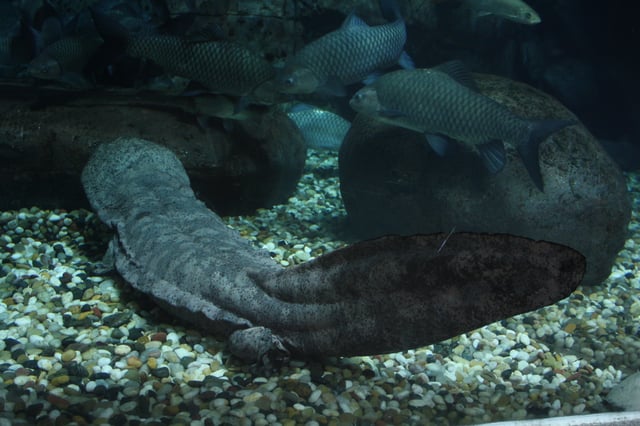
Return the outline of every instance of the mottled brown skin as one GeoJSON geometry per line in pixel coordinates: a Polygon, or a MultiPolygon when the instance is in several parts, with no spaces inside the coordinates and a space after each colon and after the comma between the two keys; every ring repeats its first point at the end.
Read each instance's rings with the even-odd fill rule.
{"type": "Polygon", "coordinates": [[[194,196],[182,165],[170,151],[152,143],[136,139],[122,140],[98,148],[83,172],[83,183],[90,202],[99,215],[116,233],[110,248],[115,267],[121,275],[137,289],[150,295],[168,310],[216,335],[228,336],[230,351],[241,358],[265,362],[292,354],[301,356],[358,355],[397,351],[433,343],[503,318],[551,304],[569,295],[581,281],[585,267],[584,258],[578,252],[560,245],[506,235],[466,234],[386,237],[353,245],[286,270],[274,263],[267,252],[253,247],[194,196]]]}

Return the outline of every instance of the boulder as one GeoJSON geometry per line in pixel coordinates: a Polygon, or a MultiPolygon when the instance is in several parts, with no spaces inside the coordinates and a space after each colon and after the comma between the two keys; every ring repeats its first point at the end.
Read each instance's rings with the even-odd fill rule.
{"type": "Polygon", "coordinates": [[[627,411],[640,411],[640,372],[636,372],[627,377],[620,383],[613,388],[610,391],[606,398],[608,402],[627,411]]]}
{"type": "MultiPolygon", "coordinates": [[[[565,244],[583,253],[587,259],[587,271],[583,284],[598,284],[608,276],[614,259],[624,243],[631,212],[631,205],[623,174],[594,137],[582,124],[569,127],[551,136],[540,145],[540,162],[544,183],[544,193],[535,187],[514,148],[506,144],[507,163],[503,171],[495,175],[488,174],[476,153],[466,151],[457,143],[455,152],[441,158],[429,148],[423,135],[358,115],[344,141],[339,156],[341,190],[351,228],[360,237],[369,238],[386,234],[408,234],[459,231],[506,233],[565,244]]],[[[495,76],[477,75],[477,82],[483,93],[506,105],[519,115],[535,118],[565,118],[574,115],[551,97],[527,85],[495,76]]]]}
{"type": "Polygon", "coordinates": [[[194,189],[202,200],[221,214],[245,214],[257,208],[285,202],[295,188],[303,170],[306,156],[305,143],[299,131],[283,112],[264,108],[245,113],[242,120],[224,121],[211,117],[205,126],[197,123],[198,111],[183,102],[192,98],[147,98],[142,94],[116,96],[112,93],[94,92],[75,94],[60,91],[50,94],[59,101],[36,104],[28,93],[41,96],[42,92],[24,86],[22,93],[0,99],[0,206],[0,210],[14,209],[36,205],[42,208],[73,208],[89,207],[80,184],[80,173],[92,152],[103,142],[120,137],[146,137],[171,149],[185,165],[194,189]],[[60,103],[60,98],[73,97],[60,103]]]}

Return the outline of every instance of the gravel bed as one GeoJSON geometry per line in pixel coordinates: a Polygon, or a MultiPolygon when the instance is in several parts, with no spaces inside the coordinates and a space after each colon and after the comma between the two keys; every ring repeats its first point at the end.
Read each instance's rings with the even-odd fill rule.
{"type": "MultiPolygon", "coordinates": [[[[609,277],[601,286],[581,288],[563,302],[534,312],[507,319],[434,345],[395,354],[310,361],[294,361],[270,376],[230,358],[224,344],[168,316],[114,275],[99,275],[95,271],[110,235],[91,212],[29,209],[0,213],[0,425],[162,424],[167,425],[275,425],[428,424],[451,425],[611,411],[604,399],[611,388],[640,367],[640,174],[628,174],[628,184],[634,198],[634,212],[627,241],[609,277]]],[[[255,216],[226,218],[227,222],[285,266],[299,263],[346,244],[339,236],[344,235],[345,213],[339,197],[335,158],[328,153],[312,152],[297,192],[288,204],[258,211],[255,216]]]]}

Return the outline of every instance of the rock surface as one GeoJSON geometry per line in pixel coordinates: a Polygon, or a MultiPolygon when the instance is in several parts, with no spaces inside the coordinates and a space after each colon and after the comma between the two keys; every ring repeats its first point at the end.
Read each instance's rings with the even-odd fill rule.
{"type": "MultiPolygon", "coordinates": [[[[597,284],[608,276],[615,256],[624,243],[631,212],[631,205],[622,173],[586,128],[580,125],[564,129],[542,143],[540,150],[540,161],[544,183],[544,192],[537,191],[513,147],[507,145],[507,165],[501,173],[492,176],[485,171],[479,158],[473,153],[460,150],[445,157],[439,157],[429,149],[423,134],[383,124],[358,115],[340,150],[341,191],[352,229],[360,236],[368,238],[386,234],[408,234],[456,231],[493,232],[507,233],[556,242],[575,248],[586,256],[588,265],[584,283],[597,284]]],[[[561,118],[573,116],[568,110],[552,98],[526,85],[493,76],[484,75],[477,78],[481,91],[523,116],[535,118],[561,118]]]]}
{"type": "MultiPolygon", "coordinates": [[[[159,103],[157,99],[147,101],[143,95],[115,96],[101,92],[89,92],[82,95],[82,99],[70,99],[62,104],[44,103],[38,108],[33,109],[34,100],[27,95],[6,96],[0,103],[0,209],[16,209],[26,206],[37,205],[43,208],[74,208],[88,206],[78,178],[90,155],[102,142],[121,137],[146,137],[170,148],[185,165],[194,188],[205,202],[223,214],[240,214],[286,201],[295,187],[302,173],[306,155],[305,143],[299,131],[283,112],[260,110],[243,121],[233,120],[226,131],[221,120],[212,117],[205,128],[197,123],[197,112],[181,101],[193,98],[166,98],[159,103]]],[[[52,93],[60,97],[77,97],[72,93],[60,91],[52,93]]]]}
{"type": "Polygon", "coordinates": [[[626,378],[618,385],[611,390],[607,397],[607,401],[627,411],[640,411],[640,372],[632,374],[626,378]]]}
{"type": "Polygon", "coordinates": [[[494,321],[551,304],[569,295],[582,279],[585,266],[583,256],[564,246],[505,235],[469,234],[386,237],[343,248],[291,268],[283,269],[272,260],[268,251],[256,249],[195,197],[184,169],[174,154],[158,145],[138,139],[120,139],[113,143],[101,145],[83,171],[82,180],[90,202],[102,220],[117,233],[110,247],[115,267],[127,281],[181,318],[194,322],[211,334],[229,337],[230,352],[244,359],[266,362],[293,354],[322,356],[374,354],[409,349],[445,339],[494,321]]]}

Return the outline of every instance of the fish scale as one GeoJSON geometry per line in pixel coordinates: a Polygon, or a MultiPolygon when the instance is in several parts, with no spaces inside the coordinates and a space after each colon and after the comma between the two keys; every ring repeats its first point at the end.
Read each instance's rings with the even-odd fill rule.
{"type": "Polygon", "coordinates": [[[361,25],[327,34],[326,36],[309,44],[296,55],[295,63],[309,67],[321,78],[326,80],[330,77],[335,77],[344,84],[350,84],[361,80],[369,74],[372,69],[385,68],[395,64],[403,49],[406,38],[404,22],[399,20],[389,24],[372,27],[361,25]]]}
{"type": "Polygon", "coordinates": [[[382,77],[380,82],[374,84],[380,103],[390,110],[403,111],[411,111],[405,119],[398,119],[411,125],[417,123],[428,123],[429,133],[443,133],[455,139],[463,140],[472,146],[484,143],[494,138],[512,143],[519,140],[528,128],[527,121],[512,113],[508,108],[485,96],[481,95],[458,83],[444,73],[429,69],[420,69],[390,73],[382,77]]]}
{"type": "Polygon", "coordinates": [[[502,171],[506,161],[506,154],[502,143],[506,142],[516,148],[528,173],[537,187],[542,190],[543,184],[539,163],[538,147],[547,137],[565,127],[576,124],[574,119],[529,119],[515,114],[505,106],[471,88],[474,84],[459,62],[454,61],[431,69],[398,70],[384,75],[368,86],[358,91],[349,103],[356,110],[384,122],[424,133],[430,145],[441,155],[445,153],[446,141],[442,136],[453,138],[478,153],[491,173],[502,171]]]}
{"type": "Polygon", "coordinates": [[[376,72],[397,63],[406,68],[413,68],[413,63],[403,50],[406,39],[406,31],[404,21],[397,15],[396,21],[376,26],[370,26],[353,14],[348,17],[339,29],[329,33],[308,44],[289,60],[278,79],[279,89],[282,93],[297,94],[308,94],[318,91],[331,92],[342,95],[345,86],[362,80],[376,72]]]}
{"type": "Polygon", "coordinates": [[[273,68],[264,58],[239,45],[226,41],[192,42],[179,37],[173,36],[152,35],[132,38],[127,47],[127,53],[132,56],[151,60],[163,68],[166,72],[190,79],[201,84],[213,92],[240,96],[249,94],[259,85],[272,79],[274,75],[273,68]]]}
{"type": "Polygon", "coordinates": [[[342,142],[351,125],[349,121],[330,111],[324,110],[305,104],[298,104],[290,111],[287,114],[293,121],[300,130],[307,144],[307,147],[315,149],[339,151],[342,142]]]}

